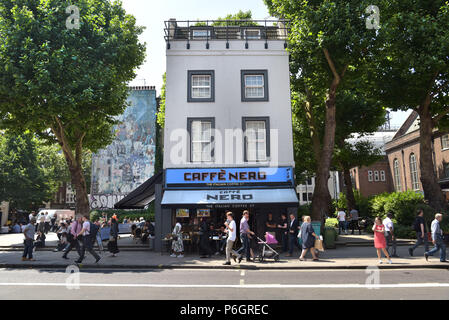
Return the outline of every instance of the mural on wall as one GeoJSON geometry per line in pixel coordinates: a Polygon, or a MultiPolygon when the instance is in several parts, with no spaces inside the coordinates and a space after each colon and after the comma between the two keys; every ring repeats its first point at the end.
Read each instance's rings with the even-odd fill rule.
{"type": "Polygon", "coordinates": [[[92,178],[90,202],[92,209],[105,208],[112,208],[115,203],[153,176],[155,159],[156,145],[156,91],[152,90],[131,90],[128,98],[129,106],[122,115],[117,118],[122,122],[114,128],[116,138],[112,143],[92,156],[92,178]]]}

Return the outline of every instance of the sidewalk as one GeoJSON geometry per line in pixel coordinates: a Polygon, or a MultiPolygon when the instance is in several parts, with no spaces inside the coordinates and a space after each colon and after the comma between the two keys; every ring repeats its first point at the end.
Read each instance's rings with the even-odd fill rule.
{"type": "MultiPolygon", "coordinates": [[[[121,252],[114,258],[109,256],[107,252],[101,254],[102,258],[98,264],[94,263],[93,257],[86,253],[86,259],[80,268],[143,269],[167,268],[202,269],[290,269],[364,269],[370,266],[377,266],[381,268],[438,268],[449,269],[449,263],[439,263],[439,256],[431,257],[427,263],[423,256],[424,248],[418,248],[415,252],[414,257],[410,257],[407,251],[408,247],[398,247],[399,258],[393,258],[393,264],[386,264],[385,258],[383,264],[379,264],[374,247],[343,247],[338,249],[328,250],[320,254],[320,262],[312,262],[309,256],[307,261],[302,262],[298,261],[299,251],[295,251],[294,258],[288,258],[281,254],[281,261],[277,262],[272,261],[248,263],[243,260],[241,264],[232,262],[232,266],[224,266],[224,256],[214,256],[209,259],[200,259],[197,254],[187,255],[183,258],[173,258],[166,254],[162,255],[160,253],[151,251],[121,252]]],[[[61,252],[37,251],[34,256],[37,260],[33,262],[21,261],[22,252],[14,251],[2,251],[0,255],[0,268],[63,268],[74,263],[78,256],[74,250],[69,255],[70,260],[63,260],[61,252]]]]}

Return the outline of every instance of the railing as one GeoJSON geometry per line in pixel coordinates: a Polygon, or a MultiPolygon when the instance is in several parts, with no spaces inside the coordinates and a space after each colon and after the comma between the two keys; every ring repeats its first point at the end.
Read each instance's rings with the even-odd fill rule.
{"type": "Polygon", "coordinates": [[[265,48],[268,49],[268,40],[283,40],[286,48],[289,29],[289,21],[281,19],[279,20],[213,20],[179,21],[173,19],[165,21],[164,38],[167,43],[167,49],[170,49],[170,41],[186,41],[186,48],[190,50],[190,41],[206,41],[206,49],[209,49],[209,40],[222,40],[226,42],[226,48],[229,49],[229,41],[234,40],[241,40],[245,41],[245,48],[248,48],[248,41],[260,40],[265,41],[265,48]]]}

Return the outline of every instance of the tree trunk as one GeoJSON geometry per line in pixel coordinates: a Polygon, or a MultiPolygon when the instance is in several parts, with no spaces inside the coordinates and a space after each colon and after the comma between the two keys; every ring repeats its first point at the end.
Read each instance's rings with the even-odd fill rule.
{"type": "Polygon", "coordinates": [[[335,142],[336,116],[336,90],[338,83],[334,81],[329,91],[326,102],[325,133],[324,133],[322,150],[318,164],[316,175],[315,186],[312,203],[311,214],[312,220],[319,221],[323,221],[324,215],[329,213],[329,191],[328,186],[329,174],[335,142]]]}
{"type": "Polygon", "coordinates": [[[82,169],[81,164],[76,166],[68,167],[71,174],[71,180],[76,192],[75,202],[76,214],[83,216],[88,215],[90,211],[90,207],[89,205],[87,188],[85,178],[82,169]]]}
{"type": "Polygon", "coordinates": [[[345,188],[346,192],[347,208],[348,210],[356,208],[355,207],[356,203],[354,194],[353,189],[352,181],[349,168],[344,167],[343,172],[344,176],[345,188]]]}
{"type": "MultiPolygon", "coordinates": [[[[448,206],[437,179],[434,166],[433,158],[432,139],[433,123],[430,111],[430,100],[426,98],[426,101],[422,104],[418,110],[418,112],[420,119],[420,178],[424,192],[425,199],[427,200],[429,205],[437,211],[447,210],[448,206]]],[[[406,155],[407,160],[410,155],[406,155]]]]}

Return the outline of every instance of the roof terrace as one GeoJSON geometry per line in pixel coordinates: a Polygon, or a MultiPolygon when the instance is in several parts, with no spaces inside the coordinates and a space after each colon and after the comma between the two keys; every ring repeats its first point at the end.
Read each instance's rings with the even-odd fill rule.
{"type": "Polygon", "coordinates": [[[279,20],[212,20],[178,21],[175,19],[171,19],[165,22],[164,35],[167,45],[167,49],[170,49],[170,41],[186,41],[186,48],[190,50],[190,41],[206,41],[206,49],[209,49],[209,41],[220,40],[225,41],[226,45],[226,49],[229,49],[229,41],[239,40],[245,42],[245,48],[248,49],[248,41],[265,41],[265,48],[268,49],[268,41],[277,40],[284,41],[284,47],[287,47],[287,41],[289,29],[289,21],[281,19],[279,20]]]}

